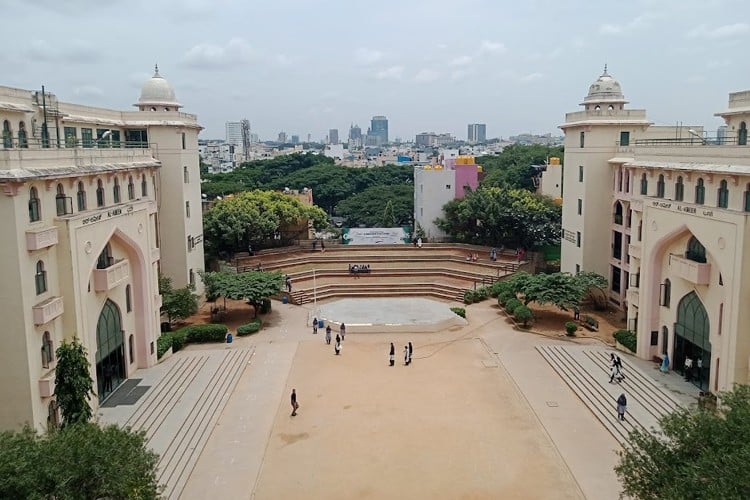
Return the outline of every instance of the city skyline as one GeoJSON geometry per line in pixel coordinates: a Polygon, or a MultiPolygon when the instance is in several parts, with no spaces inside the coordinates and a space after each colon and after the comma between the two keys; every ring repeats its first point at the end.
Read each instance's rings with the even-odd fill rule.
{"type": "Polygon", "coordinates": [[[712,114],[726,106],[726,92],[750,88],[750,69],[739,59],[750,38],[750,24],[734,17],[744,6],[738,1],[636,1],[625,13],[617,3],[591,10],[579,1],[562,4],[541,0],[508,6],[483,0],[471,0],[465,3],[384,0],[366,19],[334,0],[311,4],[282,0],[250,6],[234,0],[166,0],[155,4],[136,0],[126,12],[117,5],[84,0],[63,4],[46,0],[33,3],[6,0],[3,12],[5,24],[0,40],[19,49],[0,53],[4,76],[0,84],[23,88],[46,88],[64,100],[114,108],[130,108],[141,82],[151,76],[154,62],[172,85],[186,112],[197,114],[204,128],[201,138],[222,138],[226,122],[249,118],[253,132],[269,141],[282,130],[303,137],[324,138],[329,129],[348,130],[351,123],[365,124],[376,114],[389,117],[389,137],[410,140],[426,129],[464,137],[467,123],[485,123],[493,138],[526,132],[559,135],[565,112],[578,111],[577,106],[606,63],[634,108],[646,108],[656,124],[694,123],[714,132],[722,122],[712,114]],[[120,50],[114,40],[126,40],[128,50],[120,50]],[[31,36],[27,26],[36,26],[31,36]]]}

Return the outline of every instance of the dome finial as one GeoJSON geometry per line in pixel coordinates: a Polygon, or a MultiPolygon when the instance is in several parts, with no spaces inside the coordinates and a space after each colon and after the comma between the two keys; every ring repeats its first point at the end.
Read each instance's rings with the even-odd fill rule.
{"type": "MultiPolygon", "coordinates": [[[[158,64],[159,63],[155,64],[155,70],[154,77],[156,77],[160,76],[159,74],[158,65],[158,64]]],[[[606,73],[606,68],[605,71],[606,73]]]]}
{"type": "Polygon", "coordinates": [[[603,75],[607,75],[608,74],[607,71],[608,67],[607,63],[605,63],[604,68],[604,70],[603,75]]]}

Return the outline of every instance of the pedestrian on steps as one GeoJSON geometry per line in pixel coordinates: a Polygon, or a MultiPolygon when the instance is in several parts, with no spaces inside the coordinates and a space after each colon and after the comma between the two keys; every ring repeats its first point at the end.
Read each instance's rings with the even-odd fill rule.
{"type": "Polygon", "coordinates": [[[625,415],[627,404],[627,399],[624,393],[622,393],[617,400],[617,411],[619,420],[625,421],[625,415]]]}
{"type": "Polygon", "coordinates": [[[292,411],[291,416],[296,416],[297,409],[299,408],[299,404],[297,402],[296,390],[293,387],[291,395],[291,401],[292,411]]]}

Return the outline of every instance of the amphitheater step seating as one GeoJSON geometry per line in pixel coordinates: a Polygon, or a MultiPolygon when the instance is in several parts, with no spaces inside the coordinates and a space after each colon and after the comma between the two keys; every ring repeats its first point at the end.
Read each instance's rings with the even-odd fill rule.
{"type": "Polygon", "coordinates": [[[618,442],[625,446],[628,440],[628,433],[634,429],[644,429],[652,432],[658,428],[658,419],[684,405],[667,390],[659,386],[653,378],[645,374],[636,366],[621,356],[625,378],[621,383],[609,383],[610,364],[609,359],[611,351],[604,349],[595,349],[577,346],[544,345],[536,349],[618,442]],[[616,401],[621,393],[625,393],[628,400],[626,421],[617,420],[616,401]]]}

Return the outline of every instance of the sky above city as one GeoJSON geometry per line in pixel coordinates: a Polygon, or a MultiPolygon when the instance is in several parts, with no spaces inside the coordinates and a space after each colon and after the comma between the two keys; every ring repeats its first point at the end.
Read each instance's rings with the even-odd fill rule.
{"type": "Polygon", "coordinates": [[[334,127],[344,139],[352,122],[365,132],[374,114],[389,118],[390,138],[411,139],[419,132],[451,133],[465,140],[468,123],[487,123],[487,137],[505,137],[521,133],[560,135],[565,113],[577,110],[590,85],[602,72],[605,62],[633,108],[645,109],[654,123],[702,125],[712,131],[723,123],[712,114],[727,108],[728,92],[750,89],[750,64],[746,61],[750,39],[750,20],[746,2],[710,0],[555,1],[451,0],[384,0],[363,2],[330,0],[131,0],[125,3],[84,0],[1,0],[0,40],[5,48],[0,54],[0,85],[54,92],[62,101],[131,110],[145,81],[152,76],[154,63],[173,86],[184,111],[196,114],[204,128],[201,138],[224,138],[224,122],[247,118],[261,139],[275,139],[280,131],[320,140],[334,127]]]}

